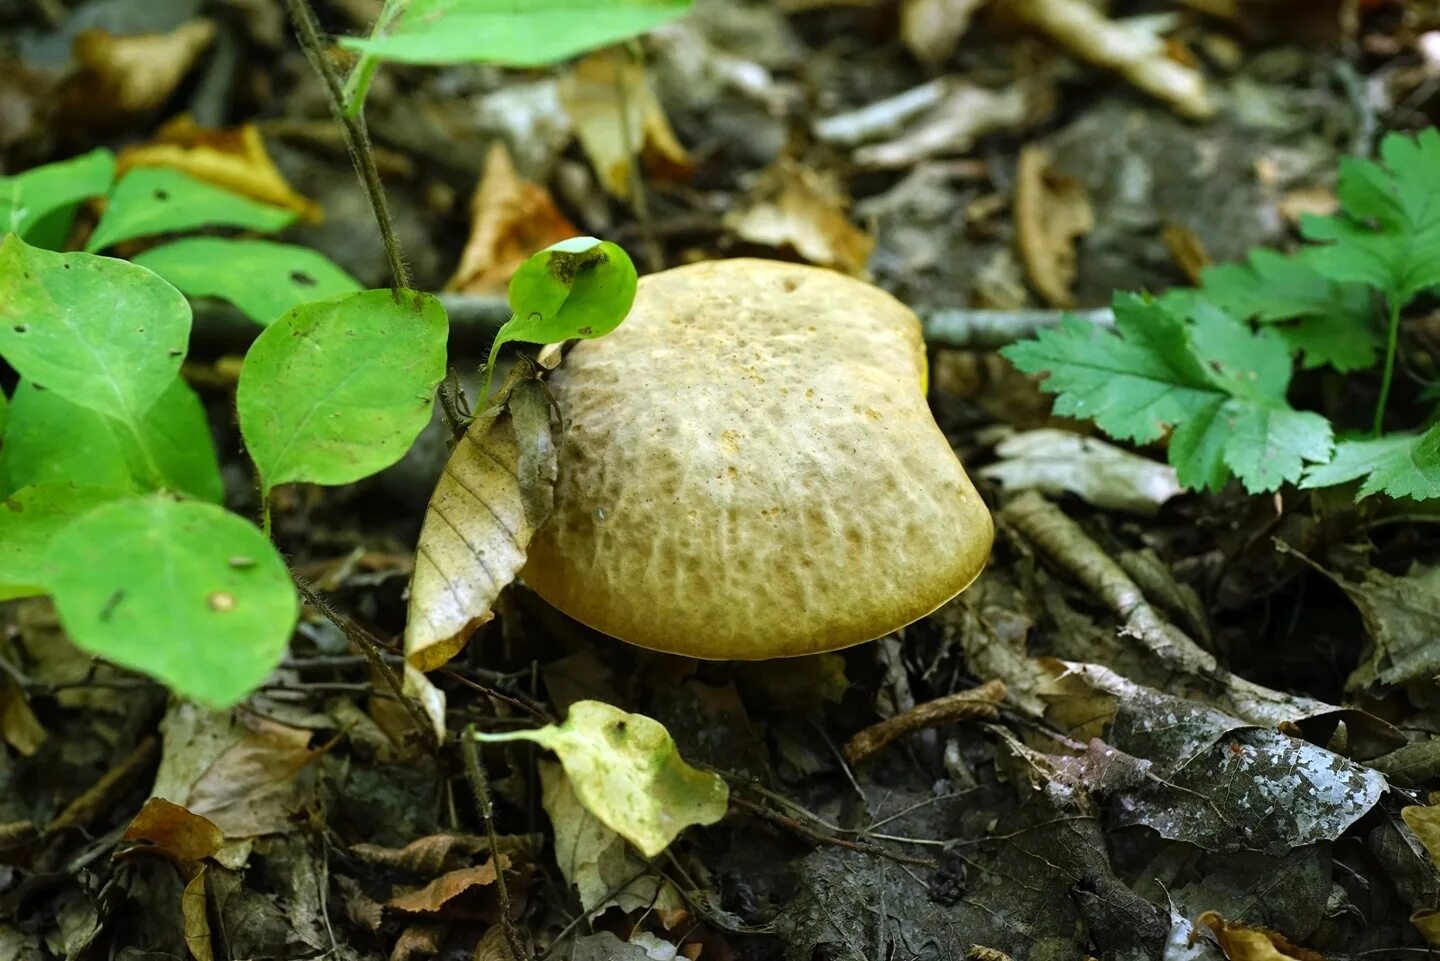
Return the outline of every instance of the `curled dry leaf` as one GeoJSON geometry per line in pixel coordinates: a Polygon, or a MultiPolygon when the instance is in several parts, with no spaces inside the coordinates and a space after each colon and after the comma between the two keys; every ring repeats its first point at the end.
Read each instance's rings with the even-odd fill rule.
{"type": "Polygon", "coordinates": [[[1016,177],[1015,214],[1017,243],[1028,275],[1035,288],[1052,307],[1071,307],[1074,301],[1070,287],[1076,276],[1075,239],[1094,228],[1094,215],[1087,193],[1079,181],[1051,170],[1048,150],[1031,144],[1021,151],[1016,177]]]}
{"type": "Polygon", "coordinates": [[[491,619],[493,602],[524,565],[530,540],[551,509],[557,462],[550,417],[551,403],[547,389],[538,380],[518,379],[502,392],[502,402],[479,414],[454,449],[427,508],[417,551],[405,639],[406,663],[419,672],[436,669],[454,656],[474,630],[491,619]]]}
{"type": "Polygon", "coordinates": [[[968,29],[973,16],[988,0],[904,0],[900,9],[900,30],[902,41],[921,63],[934,67],[945,60],[955,49],[958,43],[968,29]]]}
{"type": "Polygon", "coordinates": [[[630,58],[621,47],[593,52],[580,60],[560,82],[559,97],[574,124],[580,142],[606,191],[621,199],[628,199],[632,193],[631,165],[638,156],[648,173],[666,180],[686,179],[694,166],[684,147],[679,143],[646,76],[644,66],[630,58]]]}
{"type": "Polygon", "coordinates": [[[224,842],[224,835],[212,821],[164,798],[151,797],[127,827],[123,836],[124,840],[149,842],[164,854],[182,863],[195,862],[214,855],[224,842]]]}
{"type": "Polygon", "coordinates": [[[1046,36],[1079,58],[1096,66],[1115,71],[1140,90],[1163,101],[1187,118],[1204,119],[1214,115],[1215,107],[1208,95],[1203,77],[1196,69],[1172,57],[1170,48],[1163,38],[1109,19],[1086,0],[1010,0],[1004,12],[1046,36]]]}
{"type": "Polygon", "coordinates": [[[445,285],[445,289],[471,294],[503,294],[512,275],[527,257],[579,232],[559,210],[544,187],[520,177],[503,141],[497,139],[490,149],[482,178],[471,201],[472,229],[455,273],[445,285]]]}
{"type": "Polygon", "coordinates": [[[318,222],[324,217],[319,205],[296,192],[285,179],[270,157],[257,127],[253,123],[226,130],[204,129],[187,115],[181,115],[166,123],[151,142],[122,149],[117,158],[117,177],[136,167],[167,167],[257,201],[291,210],[307,221],[318,222]]]}
{"type": "Polygon", "coordinates": [[[743,240],[776,248],[790,248],[810,263],[835,268],[855,276],[863,275],[876,239],[850,222],[845,213],[848,200],[828,177],[787,157],[782,157],[759,174],[743,207],[728,214],[725,219],[725,225],[743,240]]]}
{"type": "Polygon", "coordinates": [[[1174,468],[1122,449],[1104,441],[1063,430],[1043,428],[1011,435],[996,446],[997,462],[978,469],[979,475],[999,482],[1007,490],[1036,489],[1052,497],[1070,492],[1099,507],[1149,516],[1182,491],[1174,468]]]}
{"type": "MultiPolygon", "coordinates": [[[[497,879],[494,861],[487,859],[483,864],[447,872],[420,889],[391,898],[385,907],[402,915],[423,916],[438,916],[443,913],[450,916],[469,917],[479,916],[493,917],[494,905],[488,897],[477,897],[481,889],[489,889],[497,879]]],[[[501,869],[510,868],[509,859],[501,855],[501,869]]]]}
{"type": "MultiPolygon", "coordinates": [[[[488,837],[462,834],[436,834],[420,838],[398,849],[367,843],[354,844],[349,849],[350,853],[366,863],[402,871],[422,877],[432,877],[461,868],[475,859],[476,855],[490,852],[491,846],[488,837]]],[[[515,860],[530,861],[537,857],[544,843],[544,837],[538,834],[524,835],[499,835],[495,841],[498,852],[515,860]]]]}
{"type": "Polygon", "coordinates": [[[185,886],[181,896],[181,911],[185,944],[196,961],[212,961],[214,956],[210,923],[206,876],[207,868],[202,864],[185,886]]]}
{"type": "Polygon", "coordinates": [[[1317,952],[1294,944],[1277,932],[1227,921],[1215,911],[1206,911],[1197,920],[1211,929],[1226,957],[1231,961],[1324,961],[1324,956],[1317,952]]]}
{"type": "Polygon", "coordinates": [[[117,115],[128,116],[145,114],[158,109],[164,104],[215,38],[217,25],[209,19],[199,18],[180,25],[168,33],[116,36],[99,29],[87,29],[75,37],[72,51],[79,68],[66,82],[63,92],[63,112],[77,120],[114,124],[117,115]]]}

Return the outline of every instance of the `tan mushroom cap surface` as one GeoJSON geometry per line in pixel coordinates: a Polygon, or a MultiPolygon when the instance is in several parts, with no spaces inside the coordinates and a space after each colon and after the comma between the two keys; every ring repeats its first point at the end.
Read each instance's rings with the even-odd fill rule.
{"type": "Polygon", "coordinates": [[[733,259],[681,267],[642,278],[631,314],[616,332],[575,345],[549,383],[566,422],[553,515],[536,534],[522,578],[547,601],[589,627],[645,648],[709,659],[763,659],[829,651],[872,640],[928,614],[963,590],[983,569],[993,540],[992,518],[929,411],[922,387],[926,362],[920,323],[908,308],[878,288],[827,270],[758,259],[733,259]]]}

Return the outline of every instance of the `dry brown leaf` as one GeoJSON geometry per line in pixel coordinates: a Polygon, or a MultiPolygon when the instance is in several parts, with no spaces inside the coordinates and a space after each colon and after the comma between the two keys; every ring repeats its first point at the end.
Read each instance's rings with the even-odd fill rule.
{"type": "Polygon", "coordinates": [[[1215,107],[1208,95],[1203,76],[1192,67],[1174,58],[1171,49],[1164,39],[1110,19],[1085,0],[1009,0],[1004,12],[1045,35],[1077,57],[1096,66],[1115,71],[1140,90],[1168,104],[1183,116],[1193,119],[1205,119],[1214,115],[1215,107]]]}
{"type": "Polygon", "coordinates": [[[1440,910],[1429,908],[1416,911],[1408,918],[1432,947],[1440,947],[1440,910]]]}
{"type": "Polygon", "coordinates": [[[1316,186],[1308,186],[1290,190],[1283,194],[1277,203],[1277,208],[1282,216],[1293,225],[1297,225],[1306,214],[1326,216],[1336,213],[1339,208],[1339,200],[1332,189],[1316,186]]]}
{"type": "MultiPolygon", "coordinates": [[[[350,846],[350,853],[368,863],[411,873],[423,877],[432,877],[459,868],[482,852],[488,854],[492,848],[486,836],[459,834],[437,834],[420,838],[398,849],[363,843],[350,846]]],[[[501,854],[515,860],[534,860],[544,843],[542,834],[502,835],[496,837],[496,847],[501,854]]]]}
{"type": "Polygon", "coordinates": [[[121,149],[117,158],[117,176],[135,167],[164,167],[178,170],[190,176],[258,201],[294,211],[305,220],[319,223],[324,217],[319,205],[296,192],[285,179],[270,157],[257,126],[251,123],[223,131],[200,127],[187,115],[181,115],[165,124],[151,142],[121,149]]]}
{"type": "Polygon", "coordinates": [[[47,733],[30,707],[23,689],[15,680],[7,675],[0,679],[0,736],[21,755],[28,757],[33,756],[47,737],[47,733]]]}
{"type": "MultiPolygon", "coordinates": [[[[386,904],[387,908],[400,914],[433,917],[443,914],[457,917],[494,916],[494,906],[487,898],[482,906],[472,894],[480,890],[488,891],[497,878],[493,860],[487,860],[484,864],[448,872],[418,890],[391,898],[386,904]]],[[[509,869],[509,859],[501,855],[501,869],[509,869]]]]}
{"type": "Polygon", "coordinates": [[[638,155],[647,173],[665,180],[681,180],[689,177],[694,165],[675,135],[649,82],[642,64],[635,61],[621,48],[611,48],[586,55],[562,78],[559,88],[560,100],[573,122],[579,139],[603,187],[615,197],[628,200],[632,193],[631,164],[638,155]]]}
{"type": "Polygon", "coordinates": [[[224,843],[224,835],[212,821],[164,798],[151,797],[126,828],[123,839],[133,841],[148,841],[166,855],[182,863],[193,863],[214,855],[224,843]]]}
{"type": "Polygon", "coordinates": [[[476,945],[471,961],[512,961],[513,956],[507,943],[503,927],[497,924],[488,929],[476,945]]]}
{"type": "Polygon", "coordinates": [[[1211,929],[1228,961],[1324,961],[1324,957],[1318,952],[1295,945],[1279,933],[1260,928],[1230,923],[1215,911],[1206,911],[1197,920],[1211,929]]]}
{"type": "Polygon", "coordinates": [[[302,769],[322,752],[309,747],[310,731],[247,715],[248,732],[221,752],[192,785],[184,806],[211,821],[230,839],[251,837],[290,830],[305,801],[296,779],[302,769]]]}
{"type": "Polygon", "coordinates": [[[1021,151],[1016,178],[1015,213],[1017,244],[1030,281],[1043,298],[1053,307],[1070,307],[1075,303],[1070,288],[1076,274],[1075,240],[1094,226],[1094,215],[1088,196],[1080,182],[1050,169],[1050,155],[1044,148],[1031,144],[1021,151]]]}
{"type": "Polygon", "coordinates": [[[900,10],[900,33],[903,42],[919,61],[934,68],[953,53],[959,41],[968,30],[972,17],[987,0],[904,0],[900,10]]]}
{"type": "Polygon", "coordinates": [[[1163,226],[1161,238],[1163,243],[1192,286],[1199,284],[1202,271],[1212,263],[1202,240],[1196,233],[1180,223],[1170,222],[1163,226]]]}
{"type": "Polygon", "coordinates": [[[1425,848],[1433,863],[1440,867],[1440,807],[1421,805],[1413,805],[1401,808],[1401,816],[1405,823],[1416,836],[1425,848]]]}
{"type": "Polygon", "coordinates": [[[186,885],[181,896],[181,908],[184,938],[187,947],[195,961],[213,961],[213,951],[208,909],[208,899],[206,881],[206,868],[202,865],[186,885]]]}
{"type": "Polygon", "coordinates": [[[494,406],[479,414],[451,455],[428,506],[418,546],[405,639],[406,663],[418,671],[434,670],[456,655],[473,631],[491,619],[493,602],[523,567],[531,537],[550,512],[556,468],[555,442],[550,434],[550,401],[548,392],[539,381],[520,379],[507,389],[503,406],[494,406]],[[522,470],[523,463],[539,459],[533,470],[522,470]]]}
{"type": "Polygon", "coordinates": [[[863,276],[876,239],[848,221],[845,211],[849,201],[830,180],[818,172],[783,156],[760,174],[743,207],[730,213],[725,219],[725,225],[743,240],[776,248],[790,248],[810,263],[835,268],[855,276],[863,276]]]}
{"type": "Polygon", "coordinates": [[[442,923],[418,923],[407,926],[398,938],[390,956],[390,961],[414,961],[418,959],[435,957],[442,951],[450,926],[442,923]]]}
{"type": "Polygon", "coordinates": [[[444,289],[472,294],[503,294],[515,271],[526,258],[538,251],[580,233],[559,210],[545,187],[519,177],[504,141],[497,140],[491,147],[482,178],[471,201],[472,230],[455,272],[444,289]]]}
{"type": "Polygon", "coordinates": [[[66,82],[63,95],[63,110],[68,117],[113,125],[119,116],[144,115],[162,106],[216,37],[216,24],[209,19],[199,18],[180,25],[168,33],[125,36],[114,36],[98,29],[87,29],[75,37],[71,49],[79,68],[66,82]]]}

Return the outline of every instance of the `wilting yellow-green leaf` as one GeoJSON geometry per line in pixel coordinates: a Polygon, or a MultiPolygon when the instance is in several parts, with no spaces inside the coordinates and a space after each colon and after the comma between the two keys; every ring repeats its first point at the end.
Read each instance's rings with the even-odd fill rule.
{"type": "Polygon", "coordinates": [[[728,788],[720,776],[695,770],[682,759],[665,726],[654,720],[598,701],[586,700],[573,704],[564,723],[526,731],[474,735],[480,741],[529,740],[557,753],[578,799],[593,815],[638,848],[647,858],[659,855],[687,826],[713,824],[724,816],[728,803],[728,788]]]}

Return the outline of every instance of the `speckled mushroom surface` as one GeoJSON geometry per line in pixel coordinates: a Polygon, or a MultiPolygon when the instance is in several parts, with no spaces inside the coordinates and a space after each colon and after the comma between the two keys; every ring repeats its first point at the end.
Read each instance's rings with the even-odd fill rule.
{"type": "Polygon", "coordinates": [[[642,278],[631,315],[613,334],[576,344],[549,382],[566,421],[554,514],[537,534],[521,577],[547,601],[590,627],[643,647],[707,659],[764,659],[832,650],[871,640],[924,616],[963,590],[981,572],[994,538],[991,517],[929,411],[922,387],[926,362],[921,327],[912,311],[878,288],[827,270],[758,259],[733,259],[685,266],[642,278]]]}

